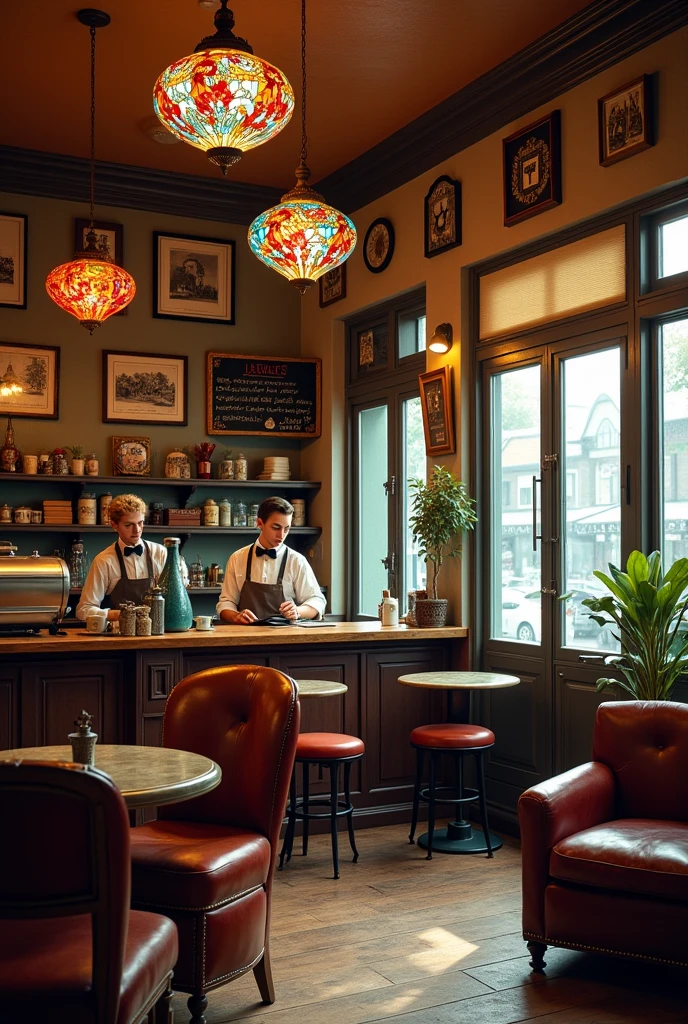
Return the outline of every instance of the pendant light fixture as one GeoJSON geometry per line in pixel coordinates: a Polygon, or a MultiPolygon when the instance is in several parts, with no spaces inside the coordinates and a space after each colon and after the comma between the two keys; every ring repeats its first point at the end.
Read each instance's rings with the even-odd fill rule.
{"type": "Polygon", "coordinates": [[[95,120],[95,40],[96,28],[103,28],[110,23],[110,16],[101,10],[82,9],[75,14],[79,21],[90,28],[91,48],[90,94],[90,226],[86,238],[86,249],[75,253],[73,261],[59,266],[50,272],[46,280],[46,289],[52,300],[63,309],[75,316],[90,334],[106,319],[126,307],[134,298],[136,287],[133,277],[97,248],[97,236],[94,230],[95,120]]]}
{"type": "Polygon", "coordinates": [[[192,54],[175,62],[160,75],[154,86],[154,109],[162,124],[179,139],[206,152],[209,160],[219,166],[225,176],[229,166],[237,162],[244,152],[269,141],[285,127],[291,117],[294,106],[293,90],[285,75],[277,68],[261,58],[255,56],[249,43],[231,32],[235,24],[232,10],[227,8],[228,0],[222,0],[214,18],[216,33],[201,40],[192,54]]]}
{"type": "Polygon", "coordinates": [[[307,166],[306,103],[306,0],[301,1],[302,130],[300,162],[296,172],[297,183],[294,188],[283,196],[280,204],[259,215],[250,226],[248,234],[249,246],[257,258],[293,282],[302,295],[323,274],[344,262],[352,253],[356,243],[356,231],[353,223],[346,215],[326,204],[324,198],[307,184],[311,172],[307,166]]]}

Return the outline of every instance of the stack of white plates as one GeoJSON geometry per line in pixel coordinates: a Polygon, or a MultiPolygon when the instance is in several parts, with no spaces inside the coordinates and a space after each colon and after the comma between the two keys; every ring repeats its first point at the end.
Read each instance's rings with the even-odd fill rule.
{"type": "Polygon", "coordinates": [[[258,475],[258,479],[267,480],[289,480],[290,476],[289,457],[264,457],[264,469],[262,473],[258,475]]]}

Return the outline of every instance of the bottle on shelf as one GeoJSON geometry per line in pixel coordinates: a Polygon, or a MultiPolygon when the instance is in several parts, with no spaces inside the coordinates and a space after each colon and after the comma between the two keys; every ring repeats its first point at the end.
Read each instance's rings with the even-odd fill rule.
{"type": "Polygon", "coordinates": [[[86,556],[84,551],[83,542],[79,540],[75,540],[72,544],[69,563],[70,581],[71,588],[77,589],[83,587],[86,577],[86,556]]]}
{"type": "Polygon", "coordinates": [[[92,475],[96,476],[99,475],[99,462],[94,452],[92,452],[87,454],[85,469],[87,475],[92,475]]]}
{"type": "Polygon", "coordinates": [[[89,525],[93,526],[97,525],[96,506],[96,497],[94,493],[88,492],[83,492],[79,498],[77,504],[77,516],[79,525],[89,525]]]}
{"type": "Polygon", "coordinates": [[[159,585],[165,600],[165,632],[180,632],[190,629],[193,621],[193,616],[191,604],[182,576],[179,549],[180,541],[178,537],[166,537],[163,542],[167,550],[167,557],[159,581],[159,585]]]}
{"type": "Polygon", "coordinates": [[[21,457],[20,453],[15,443],[14,431],[11,418],[9,415],[8,419],[4,444],[0,449],[0,469],[4,472],[16,472],[17,464],[21,457]]]}
{"type": "Polygon", "coordinates": [[[227,498],[223,498],[219,504],[219,527],[231,527],[232,523],[232,508],[230,503],[227,498]]]}

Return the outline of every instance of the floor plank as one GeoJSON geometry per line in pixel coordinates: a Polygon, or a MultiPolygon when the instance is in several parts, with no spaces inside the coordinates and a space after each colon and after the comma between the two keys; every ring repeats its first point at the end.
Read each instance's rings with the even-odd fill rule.
{"type": "MultiPolygon", "coordinates": [[[[671,1024],[688,1021],[688,975],[678,970],[565,950],[548,949],[546,976],[533,975],[520,931],[520,849],[509,839],[493,858],[436,856],[428,863],[422,850],[407,843],[407,825],[361,831],[356,837],[361,856],[355,865],[343,857],[340,880],[332,880],[329,838],[324,836],[311,837],[308,858],[295,854],[288,868],[276,875],[273,900],[272,961],[277,999],[272,1006],[262,1005],[251,973],[209,995],[208,1024],[249,1021],[253,1024],[373,1024],[379,1020],[401,1024],[671,1024]]],[[[176,1024],[187,1022],[183,996],[175,997],[176,1024]]]]}

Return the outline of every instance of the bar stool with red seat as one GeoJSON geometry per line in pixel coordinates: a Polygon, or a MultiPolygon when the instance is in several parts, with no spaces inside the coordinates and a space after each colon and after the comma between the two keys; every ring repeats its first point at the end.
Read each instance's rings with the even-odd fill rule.
{"type": "Polygon", "coordinates": [[[303,822],[302,845],[302,855],[307,856],[310,820],[329,818],[331,836],[334,878],[339,878],[339,859],[337,819],[343,816],[347,819],[349,841],[354,855],[352,859],[355,864],[359,858],[355,842],[353,823],[353,807],[350,797],[350,777],[352,764],[362,758],[365,750],[363,741],[355,736],[336,733],[313,732],[300,734],[297,741],[294,770],[291,778],[290,797],[287,813],[288,824],[280,854],[279,871],[291,858],[297,818],[303,822]],[[330,770],[330,797],[311,798],[309,790],[309,774],[312,763],[330,770]],[[299,801],[296,792],[296,766],[299,762],[302,766],[302,795],[299,801]],[[344,765],[344,801],[339,800],[338,782],[340,765],[344,765]],[[327,810],[320,812],[311,811],[312,806],[325,806],[327,810]]]}
{"type": "Polygon", "coordinates": [[[502,845],[501,840],[489,832],[485,797],[484,756],[496,742],[493,732],[485,727],[471,724],[446,723],[416,727],[410,734],[411,745],[416,749],[417,763],[412,820],[409,841],[413,845],[421,798],[429,804],[428,835],[419,837],[419,845],[427,847],[427,860],[432,859],[433,844],[439,852],[460,853],[473,853],[486,852],[489,858],[493,857],[493,851],[502,845]],[[454,755],[457,775],[456,796],[437,795],[453,790],[454,787],[436,785],[436,770],[439,757],[446,754],[454,755]],[[449,823],[445,833],[435,838],[436,802],[458,805],[457,820],[449,823]],[[483,830],[483,835],[473,833],[470,823],[460,816],[464,805],[479,800],[483,830]],[[465,788],[463,784],[463,758],[468,755],[476,756],[477,789],[465,788]],[[423,762],[426,751],[430,754],[429,786],[422,788],[423,762]]]}

